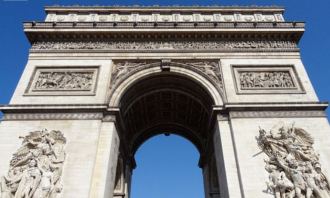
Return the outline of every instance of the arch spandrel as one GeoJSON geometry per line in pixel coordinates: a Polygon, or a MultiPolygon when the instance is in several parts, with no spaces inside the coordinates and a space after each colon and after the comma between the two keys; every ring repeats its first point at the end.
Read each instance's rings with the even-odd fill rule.
{"type": "MultiPolygon", "coordinates": [[[[129,69],[125,68],[125,72],[117,71],[117,62],[113,62],[113,67],[109,100],[109,107],[119,107],[120,101],[123,95],[131,86],[140,81],[146,78],[162,74],[166,72],[172,75],[183,76],[181,77],[187,78],[199,84],[208,92],[211,97],[213,101],[213,105],[220,106],[224,105],[224,96],[222,75],[220,71],[219,60],[208,61],[210,60],[193,61],[189,60],[186,64],[185,61],[175,62],[175,61],[168,63],[169,70],[164,71],[162,68],[162,62],[154,60],[156,61],[148,63],[146,62],[137,62],[133,61],[132,63],[136,63],[135,68],[129,69]],[[207,69],[209,63],[209,67],[214,67],[210,69],[207,69]]],[[[125,61],[125,65],[129,61],[125,61]]]]}

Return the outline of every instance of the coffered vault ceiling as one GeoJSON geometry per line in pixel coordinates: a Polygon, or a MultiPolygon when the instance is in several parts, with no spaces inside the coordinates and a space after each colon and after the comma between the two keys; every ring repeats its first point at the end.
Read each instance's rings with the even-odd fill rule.
{"type": "Polygon", "coordinates": [[[198,84],[191,80],[181,76],[170,75],[170,72],[163,72],[164,74],[147,78],[130,87],[126,93],[122,98],[120,106],[121,112],[121,117],[123,125],[123,134],[126,138],[130,146],[130,151],[133,155],[142,143],[149,138],[155,135],[167,132],[177,134],[187,138],[197,147],[202,156],[205,149],[205,145],[208,135],[206,132],[211,124],[211,117],[213,101],[207,92],[198,84]]]}

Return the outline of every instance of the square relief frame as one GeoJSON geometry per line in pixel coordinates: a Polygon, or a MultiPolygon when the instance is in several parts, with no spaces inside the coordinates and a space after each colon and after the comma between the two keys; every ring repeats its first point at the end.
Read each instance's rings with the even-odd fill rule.
{"type": "Polygon", "coordinates": [[[96,95],[96,90],[99,72],[99,65],[94,66],[36,66],[24,95],[27,96],[41,96],[54,95],[58,96],[60,95],[67,96],[96,95]]]}
{"type": "Polygon", "coordinates": [[[237,94],[301,94],[305,93],[299,78],[295,70],[293,65],[232,65],[232,72],[234,77],[235,85],[236,90],[237,94]]]}

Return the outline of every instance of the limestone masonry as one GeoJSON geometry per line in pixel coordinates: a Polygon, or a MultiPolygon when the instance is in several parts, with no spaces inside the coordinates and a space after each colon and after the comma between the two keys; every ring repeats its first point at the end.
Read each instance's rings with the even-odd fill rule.
{"type": "Polygon", "coordinates": [[[129,198],[133,171],[136,166],[134,155],[138,148],[151,137],[164,133],[173,133],[183,136],[194,144],[200,153],[199,165],[203,174],[205,198],[301,198],[330,198],[330,127],[325,113],[328,103],[319,102],[301,59],[298,44],[305,30],[305,22],[288,22],[283,17],[284,7],[199,6],[51,6],[45,8],[46,20],[38,22],[24,22],[24,31],[31,45],[27,64],[9,104],[0,106],[4,115],[0,125],[0,198],[32,197],[95,198],[129,198]]]}

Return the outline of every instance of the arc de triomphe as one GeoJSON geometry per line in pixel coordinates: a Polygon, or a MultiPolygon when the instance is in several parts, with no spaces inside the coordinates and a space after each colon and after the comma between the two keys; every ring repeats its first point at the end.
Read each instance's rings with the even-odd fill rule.
{"type": "Polygon", "coordinates": [[[53,197],[128,198],[133,170],[135,166],[134,154],[141,144],[155,135],[162,133],[175,133],[189,140],[197,147],[200,154],[199,166],[203,170],[205,197],[261,198],[266,197],[330,197],[329,189],[330,153],[329,124],[324,111],[328,104],[319,102],[300,57],[298,43],[304,31],[304,22],[286,22],[283,17],[284,8],[278,7],[106,7],[53,6],[45,8],[47,15],[44,22],[24,22],[24,31],[31,44],[27,64],[9,105],[0,106],[4,115],[0,125],[0,153],[1,197],[53,197]]]}

